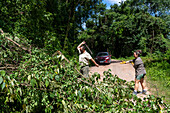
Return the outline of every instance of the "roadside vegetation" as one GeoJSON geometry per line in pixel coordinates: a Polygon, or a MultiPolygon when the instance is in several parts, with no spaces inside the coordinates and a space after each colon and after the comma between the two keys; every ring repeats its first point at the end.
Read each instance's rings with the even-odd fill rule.
{"type": "Polygon", "coordinates": [[[170,103],[170,92],[169,94],[170,90],[170,50],[169,50],[165,53],[167,54],[163,54],[159,52],[160,53],[156,53],[149,57],[145,57],[144,60],[145,58],[145,64],[147,72],[147,79],[151,92],[153,92],[154,95],[164,96],[164,101],[167,101],[165,102],[170,103]]]}

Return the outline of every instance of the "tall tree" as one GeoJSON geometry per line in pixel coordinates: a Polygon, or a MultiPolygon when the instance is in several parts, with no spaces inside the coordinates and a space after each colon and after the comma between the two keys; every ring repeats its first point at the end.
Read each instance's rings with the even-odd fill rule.
{"type": "Polygon", "coordinates": [[[117,4],[113,5],[110,10],[105,10],[97,15],[95,15],[88,19],[87,23],[87,30],[82,33],[79,37],[83,38],[88,37],[93,44],[96,51],[96,52],[101,51],[110,51],[112,55],[117,56],[115,57],[126,56],[130,56],[135,49],[142,49],[145,53],[149,52],[151,53],[158,50],[164,52],[166,49],[164,42],[164,38],[167,38],[167,35],[168,31],[167,26],[165,22],[162,18],[158,17],[155,17],[148,12],[148,8],[145,3],[144,1],[126,0],[128,1],[123,2],[118,6],[117,4]],[[97,43],[94,42],[96,41],[97,43]]]}

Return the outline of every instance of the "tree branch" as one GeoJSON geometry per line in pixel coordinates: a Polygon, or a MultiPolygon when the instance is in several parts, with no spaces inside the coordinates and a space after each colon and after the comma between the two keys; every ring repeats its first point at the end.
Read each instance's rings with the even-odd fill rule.
{"type": "MultiPolygon", "coordinates": [[[[55,91],[50,89],[37,88],[32,88],[35,89],[43,91],[55,91]]],[[[31,87],[32,85],[24,83],[22,83],[18,85],[22,86],[31,87]]]]}
{"type": "MultiPolygon", "coordinates": [[[[6,39],[12,42],[20,48],[24,50],[29,53],[31,53],[31,51],[26,49],[25,47],[21,47],[21,45],[20,45],[16,42],[9,38],[5,36],[6,39]]],[[[4,34],[3,30],[1,28],[0,32],[1,30],[1,34],[4,34]]]]}
{"type": "Polygon", "coordinates": [[[0,67],[0,70],[7,69],[18,69],[18,67],[0,67]]]}

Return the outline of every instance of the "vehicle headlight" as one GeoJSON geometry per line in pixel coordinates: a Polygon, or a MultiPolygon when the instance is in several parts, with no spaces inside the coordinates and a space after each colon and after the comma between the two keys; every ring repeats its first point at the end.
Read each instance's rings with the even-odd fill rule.
{"type": "Polygon", "coordinates": [[[107,61],[109,58],[110,57],[106,57],[107,61]]]}

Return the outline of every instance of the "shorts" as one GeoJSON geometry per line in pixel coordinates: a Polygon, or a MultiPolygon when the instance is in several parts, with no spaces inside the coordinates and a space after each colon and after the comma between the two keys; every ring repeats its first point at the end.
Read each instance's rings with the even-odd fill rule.
{"type": "Polygon", "coordinates": [[[89,76],[89,66],[83,66],[80,71],[87,79],[89,76]]]}
{"type": "Polygon", "coordinates": [[[141,80],[143,78],[145,78],[143,77],[147,74],[142,74],[140,75],[136,75],[136,79],[139,80],[141,80]]]}

